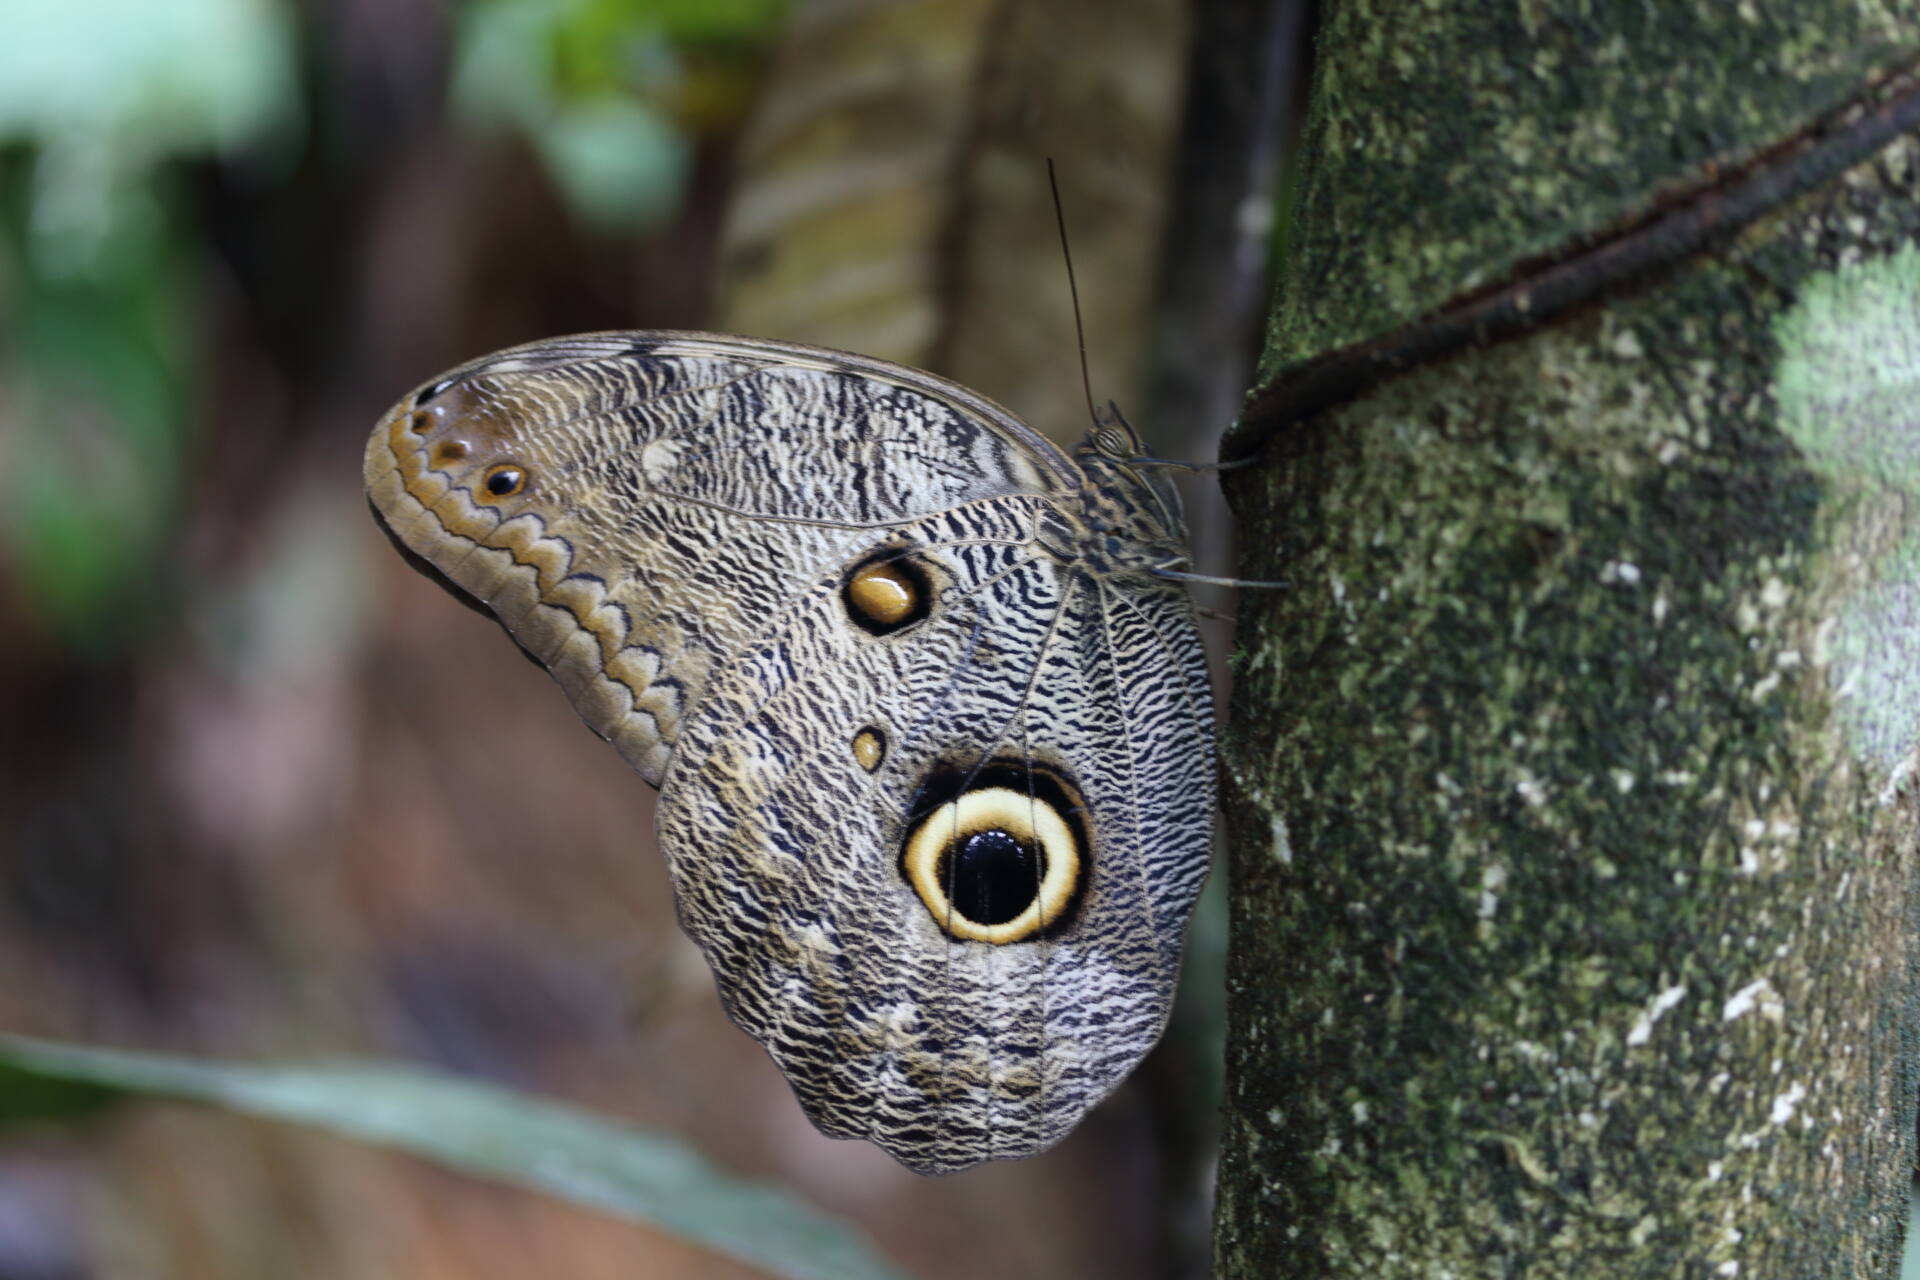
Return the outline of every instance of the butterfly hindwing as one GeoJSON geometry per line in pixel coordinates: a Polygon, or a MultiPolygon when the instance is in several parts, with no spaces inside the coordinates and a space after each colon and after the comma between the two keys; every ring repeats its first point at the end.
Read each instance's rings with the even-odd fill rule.
{"type": "Polygon", "coordinates": [[[821,579],[805,602],[717,677],[677,748],[658,816],[686,926],[707,951],[731,1014],[780,1061],[810,1114],[828,1132],[872,1138],[914,1167],[937,1172],[1047,1147],[1125,1075],[1165,1022],[1182,933],[1205,860],[1158,884],[1142,850],[1141,833],[1182,823],[1204,825],[1210,789],[1179,790],[1207,752],[1176,768],[1165,750],[1116,733],[1118,718],[1172,689],[1133,691],[1108,651],[1109,605],[1096,581],[1014,545],[1032,504],[1010,499],[898,531],[884,545],[918,561],[939,590],[928,617],[896,635],[873,636],[849,621],[838,578],[821,579]],[[1064,813],[1082,865],[1062,913],[1030,936],[992,943],[959,937],[917,891],[904,865],[911,833],[943,791],[994,789],[1064,813]],[[885,739],[886,756],[870,771],[854,746],[869,731],[885,739]]]}

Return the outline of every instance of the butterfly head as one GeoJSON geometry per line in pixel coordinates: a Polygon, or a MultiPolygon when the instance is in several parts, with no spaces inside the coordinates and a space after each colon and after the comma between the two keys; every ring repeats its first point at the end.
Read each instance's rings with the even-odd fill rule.
{"type": "Polygon", "coordinates": [[[1121,463],[1144,453],[1144,445],[1137,433],[1111,402],[1106,410],[1099,412],[1081,446],[1082,454],[1090,452],[1121,463]]]}
{"type": "Polygon", "coordinates": [[[1185,558],[1185,529],[1178,495],[1162,476],[1136,464],[1146,452],[1138,433],[1111,402],[1076,448],[1076,456],[1087,479],[1084,518],[1088,527],[1086,559],[1111,571],[1128,572],[1185,558]]]}

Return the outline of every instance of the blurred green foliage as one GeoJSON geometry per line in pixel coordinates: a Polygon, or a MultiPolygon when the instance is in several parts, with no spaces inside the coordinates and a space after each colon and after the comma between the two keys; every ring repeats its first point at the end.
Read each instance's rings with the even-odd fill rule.
{"type": "Polygon", "coordinates": [[[0,539],[29,613],[77,645],[112,643],[95,625],[150,557],[171,513],[189,398],[192,347],[180,321],[191,312],[192,292],[179,263],[181,228],[170,202],[157,187],[132,187],[115,197],[110,233],[92,242],[80,259],[34,253],[32,179],[16,176],[32,162],[16,154],[0,163],[0,270],[6,277],[0,344],[0,539]]]}
{"type": "MultiPolygon", "coordinates": [[[[67,645],[111,649],[137,620],[180,508],[183,464],[208,353],[202,349],[202,233],[177,186],[180,162],[245,159],[258,176],[289,172],[304,144],[301,42],[310,32],[289,0],[0,0],[0,494],[0,587],[12,589],[14,610],[67,645]]],[[[471,127],[524,136],[576,217],[601,233],[628,234],[655,226],[678,210],[690,169],[691,138],[717,118],[735,118],[783,5],[780,0],[474,0],[451,13],[454,116],[471,127]]]]}
{"type": "Polygon", "coordinates": [[[285,8],[268,0],[3,0],[0,11],[0,275],[0,550],[29,615],[74,645],[112,643],[97,624],[141,577],[173,513],[196,364],[192,231],[167,180],[166,162],[182,157],[230,154],[297,135],[293,28],[285,8]]]}
{"type": "Polygon", "coordinates": [[[689,128],[697,128],[713,98],[738,97],[724,88],[740,52],[759,49],[784,7],[780,0],[481,0],[463,10],[456,47],[454,99],[464,117],[484,126],[510,126],[525,135],[574,212],[602,232],[643,231],[672,215],[679,205],[690,163],[689,128]]]}
{"type": "Polygon", "coordinates": [[[275,131],[285,132],[295,120],[294,32],[288,11],[276,0],[3,0],[0,11],[0,138],[32,143],[27,250],[37,270],[78,275],[114,267],[105,260],[121,236],[140,234],[128,224],[156,214],[147,184],[156,166],[175,156],[236,153],[275,131]]]}

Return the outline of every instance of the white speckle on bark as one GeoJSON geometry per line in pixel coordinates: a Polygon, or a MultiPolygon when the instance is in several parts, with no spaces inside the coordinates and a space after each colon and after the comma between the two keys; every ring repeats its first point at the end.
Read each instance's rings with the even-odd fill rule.
{"type": "Polygon", "coordinates": [[[1630,1047],[1645,1044],[1650,1038],[1654,1024],[1687,995],[1685,984],[1678,984],[1659,992],[1641,1013],[1626,1036],[1626,1042],[1630,1047]]]}
{"type": "Polygon", "coordinates": [[[1479,899],[1478,918],[1484,920],[1491,919],[1498,910],[1499,892],[1505,885],[1508,873],[1505,865],[1496,863],[1485,868],[1481,875],[1482,892],[1479,899]]]}
{"type": "Polygon", "coordinates": [[[1603,566],[1599,575],[1599,581],[1603,584],[1633,586],[1641,581],[1642,573],[1636,564],[1625,561],[1608,561],[1603,566]]]}
{"type": "Polygon", "coordinates": [[[1769,1021],[1780,1022],[1784,1012],[1784,1005],[1766,977],[1762,977],[1739,989],[1724,1003],[1722,1015],[1724,1021],[1735,1020],[1756,1009],[1769,1021]]]}

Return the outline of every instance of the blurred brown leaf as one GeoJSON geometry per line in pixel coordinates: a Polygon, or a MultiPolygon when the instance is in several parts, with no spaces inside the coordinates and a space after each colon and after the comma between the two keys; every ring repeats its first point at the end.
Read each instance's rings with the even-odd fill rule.
{"type": "Polygon", "coordinates": [[[1185,60],[1184,8],[1171,0],[1068,0],[1042,5],[945,0],[898,4],[829,4],[815,0],[798,6],[738,160],[737,190],[724,237],[718,323],[727,330],[838,347],[931,369],[983,391],[1056,439],[1076,439],[1086,425],[1069,295],[1046,175],[1047,158],[1057,163],[1078,280],[1095,397],[1136,397],[1185,60]]]}

